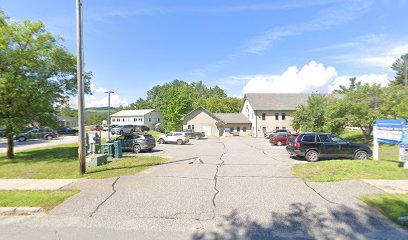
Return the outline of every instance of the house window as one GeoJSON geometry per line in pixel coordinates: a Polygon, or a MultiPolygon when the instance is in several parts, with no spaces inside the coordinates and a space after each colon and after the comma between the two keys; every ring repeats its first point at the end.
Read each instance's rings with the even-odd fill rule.
{"type": "Polygon", "coordinates": [[[194,125],[191,125],[191,129],[194,130],[194,125]]]}
{"type": "Polygon", "coordinates": [[[246,109],[249,110],[248,105],[246,105],[246,109]]]}
{"type": "Polygon", "coordinates": [[[139,121],[143,121],[143,119],[141,118],[139,118],[139,121]]]}
{"type": "Polygon", "coordinates": [[[124,121],[122,122],[125,122],[125,118],[121,119],[124,121]]]}
{"type": "Polygon", "coordinates": [[[279,114],[277,112],[275,115],[275,120],[279,120],[279,114]]]}
{"type": "Polygon", "coordinates": [[[252,120],[254,117],[253,112],[252,114],[252,120]]]}
{"type": "Polygon", "coordinates": [[[284,112],[283,114],[282,112],[282,120],[285,120],[285,116],[286,117],[284,112]]]}
{"type": "Polygon", "coordinates": [[[114,118],[113,117],[112,122],[115,122],[117,120],[114,118]]]}
{"type": "Polygon", "coordinates": [[[237,127],[237,132],[240,132],[240,127],[237,127]]]}
{"type": "Polygon", "coordinates": [[[262,127],[262,132],[265,133],[266,131],[266,127],[262,127]]]}
{"type": "Polygon", "coordinates": [[[160,118],[158,118],[158,122],[160,122],[160,118]]]}
{"type": "Polygon", "coordinates": [[[188,129],[190,130],[191,129],[191,125],[188,125],[188,129]]]}
{"type": "Polygon", "coordinates": [[[276,130],[280,129],[278,128],[280,127],[276,127],[276,130]]]}
{"type": "Polygon", "coordinates": [[[243,132],[246,132],[246,127],[243,127],[243,132]]]}
{"type": "Polygon", "coordinates": [[[120,122],[120,118],[119,119],[118,117],[117,122],[120,122]]]}
{"type": "Polygon", "coordinates": [[[262,113],[262,120],[265,120],[266,118],[265,113],[262,113]]]}
{"type": "Polygon", "coordinates": [[[231,127],[230,130],[230,132],[234,132],[234,127],[231,127]]]}
{"type": "Polygon", "coordinates": [[[151,122],[151,118],[149,118],[149,122],[151,122]]]}
{"type": "Polygon", "coordinates": [[[137,120],[137,118],[134,118],[133,121],[136,122],[137,120]]]}
{"type": "Polygon", "coordinates": [[[286,127],[282,127],[283,130],[286,130],[286,127]]]}

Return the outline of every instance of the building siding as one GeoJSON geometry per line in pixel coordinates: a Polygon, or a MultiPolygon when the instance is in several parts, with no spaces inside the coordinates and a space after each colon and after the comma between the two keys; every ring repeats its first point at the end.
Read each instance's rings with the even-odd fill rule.
{"type": "Polygon", "coordinates": [[[183,129],[187,129],[192,128],[193,125],[194,127],[194,131],[197,132],[204,132],[204,127],[211,127],[211,136],[219,136],[219,131],[216,125],[217,120],[215,119],[211,116],[201,109],[196,109],[183,119],[183,129]]]}

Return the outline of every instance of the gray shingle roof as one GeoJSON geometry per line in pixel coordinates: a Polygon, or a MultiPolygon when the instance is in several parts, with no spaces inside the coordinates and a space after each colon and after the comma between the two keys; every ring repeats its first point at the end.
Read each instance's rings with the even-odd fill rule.
{"type": "Polygon", "coordinates": [[[306,104],[308,97],[312,94],[298,93],[249,93],[244,96],[249,102],[251,106],[254,110],[296,110],[297,106],[306,104]]]}
{"type": "Polygon", "coordinates": [[[251,123],[247,117],[245,117],[245,115],[241,113],[215,113],[213,114],[225,123],[251,123]]]}

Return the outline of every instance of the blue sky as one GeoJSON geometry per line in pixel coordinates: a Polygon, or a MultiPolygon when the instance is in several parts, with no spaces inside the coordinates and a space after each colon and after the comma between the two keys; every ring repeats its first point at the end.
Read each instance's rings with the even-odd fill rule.
{"type": "MultiPolygon", "coordinates": [[[[408,0],[348,0],[269,1],[249,0],[166,1],[84,0],[84,37],[86,70],[94,73],[92,84],[94,95],[87,97],[86,106],[107,106],[107,100],[102,91],[110,89],[116,92],[112,99],[112,105],[132,103],[140,97],[145,97],[147,91],[155,85],[179,79],[189,82],[202,81],[208,86],[218,85],[224,88],[229,96],[242,96],[246,92],[329,92],[341,84],[346,84],[349,77],[354,76],[364,82],[386,84],[393,76],[390,66],[395,59],[408,51],[408,31],[406,31],[408,0]]],[[[75,0],[0,0],[0,8],[14,20],[30,19],[43,21],[49,31],[65,39],[65,44],[74,54],[76,47],[76,33],[75,0]]]]}

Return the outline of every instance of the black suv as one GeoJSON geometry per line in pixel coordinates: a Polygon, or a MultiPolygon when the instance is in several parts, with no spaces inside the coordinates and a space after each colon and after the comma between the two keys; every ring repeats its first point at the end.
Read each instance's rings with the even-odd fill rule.
{"type": "MultiPolygon", "coordinates": [[[[156,146],[156,142],[154,137],[152,136],[153,135],[140,133],[140,134],[135,133],[133,134],[126,134],[118,137],[113,141],[121,141],[122,149],[123,150],[134,151],[132,152],[138,153],[142,151],[150,151],[156,146]]],[[[111,141],[113,140],[109,141],[107,142],[113,142],[111,141]]]]}
{"type": "Polygon", "coordinates": [[[286,148],[289,154],[298,156],[306,158],[307,161],[315,162],[321,158],[352,158],[361,160],[365,160],[372,155],[372,151],[367,145],[359,144],[352,143],[337,136],[333,134],[325,133],[305,133],[292,136],[289,141],[286,148]]]}

